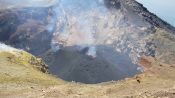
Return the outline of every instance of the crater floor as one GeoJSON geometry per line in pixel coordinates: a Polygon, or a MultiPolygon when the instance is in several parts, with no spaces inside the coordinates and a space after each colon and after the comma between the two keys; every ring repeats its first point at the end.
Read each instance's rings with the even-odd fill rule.
{"type": "Polygon", "coordinates": [[[72,81],[90,84],[105,82],[114,80],[119,80],[127,78],[132,77],[137,74],[140,74],[142,70],[141,69],[139,70],[140,67],[137,65],[132,63],[131,59],[129,58],[128,54],[124,54],[117,52],[110,47],[99,46],[97,49],[96,57],[94,57],[86,55],[86,52],[88,52],[84,50],[78,51],[73,49],[76,47],[70,47],[64,48],[60,50],[56,53],[48,53],[45,55],[44,56],[45,60],[49,66],[49,70],[53,75],[57,75],[59,79],[60,78],[67,81],[72,81]]]}

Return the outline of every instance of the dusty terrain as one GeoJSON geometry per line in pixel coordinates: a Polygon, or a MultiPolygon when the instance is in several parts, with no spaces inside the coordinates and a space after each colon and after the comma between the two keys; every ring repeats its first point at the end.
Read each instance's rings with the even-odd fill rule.
{"type": "Polygon", "coordinates": [[[33,0],[28,5],[22,4],[25,2],[13,2],[10,0],[5,3],[1,1],[6,7],[1,7],[5,9],[0,9],[0,41],[16,48],[22,49],[34,55],[42,58],[49,67],[51,73],[67,81],[73,81],[85,83],[96,83],[105,82],[113,80],[119,80],[125,78],[131,77],[138,73],[142,73],[142,69],[137,66],[140,58],[143,56],[150,56],[158,58],[164,63],[173,64],[175,63],[175,49],[174,43],[175,37],[174,33],[175,31],[173,27],[152,13],[151,13],[145,8],[134,0],[104,0],[104,2],[97,0],[90,0],[86,1],[80,0],[60,0],[59,3],[53,3],[56,1],[49,2],[46,0],[37,1],[33,0]],[[36,5],[32,7],[32,3],[36,5]],[[23,6],[19,7],[18,4],[23,6]]]}
{"type": "Polygon", "coordinates": [[[16,0],[19,2],[11,2],[14,0],[8,0],[4,1],[0,0],[0,42],[13,46],[10,47],[0,43],[0,98],[168,98],[175,98],[175,28],[152,13],[134,0],[103,0],[90,0],[86,1],[80,0],[63,0],[56,4],[56,0],[31,0],[31,2],[25,3],[20,0],[16,0]],[[96,84],[89,84],[91,83],[98,83],[96,84]]]}
{"type": "MultiPolygon", "coordinates": [[[[42,65],[31,64],[30,61],[33,56],[25,52],[21,51],[10,52],[6,52],[0,51],[0,58],[0,94],[1,98],[164,98],[162,97],[175,98],[175,65],[169,65],[162,63],[160,63],[151,57],[146,57],[141,60],[140,64],[144,66],[146,70],[144,73],[134,76],[134,77],[119,81],[114,81],[105,83],[97,84],[86,84],[71,82],[66,82],[62,80],[57,79],[52,76],[42,72],[37,66],[41,66],[42,65]]],[[[35,58],[33,61],[37,60],[35,58]]]]}

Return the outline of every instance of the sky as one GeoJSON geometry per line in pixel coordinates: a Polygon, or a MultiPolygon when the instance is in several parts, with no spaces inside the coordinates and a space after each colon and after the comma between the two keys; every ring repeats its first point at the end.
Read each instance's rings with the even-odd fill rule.
{"type": "Polygon", "coordinates": [[[135,0],[143,4],[149,11],[154,13],[158,16],[172,25],[175,26],[175,0],[135,0]]]}

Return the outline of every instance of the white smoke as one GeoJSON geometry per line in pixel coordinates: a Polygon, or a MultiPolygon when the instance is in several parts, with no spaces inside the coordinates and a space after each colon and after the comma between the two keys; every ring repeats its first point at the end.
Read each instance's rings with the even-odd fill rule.
{"type": "Polygon", "coordinates": [[[123,11],[115,9],[108,9],[104,3],[104,0],[60,0],[59,4],[55,9],[55,11],[57,15],[57,23],[56,30],[54,33],[52,44],[53,51],[59,51],[60,47],[75,46],[77,46],[79,51],[84,50],[82,49],[88,48],[88,50],[85,54],[89,56],[96,57],[97,55],[97,46],[102,45],[113,45],[112,46],[116,51],[123,53],[129,52],[130,57],[134,63],[138,63],[137,62],[139,55],[137,54],[141,53],[143,49],[140,49],[139,53],[138,53],[138,50],[134,50],[139,48],[139,46],[138,42],[140,42],[141,37],[139,37],[140,32],[144,32],[145,30],[146,29],[142,30],[138,28],[140,27],[135,26],[134,23],[129,23],[128,19],[123,11]]]}
{"type": "Polygon", "coordinates": [[[106,7],[104,3],[104,0],[60,0],[58,6],[54,8],[57,15],[58,20],[56,25],[57,29],[52,40],[52,47],[53,51],[57,51],[60,49],[60,45],[65,46],[78,46],[78,47],[80,51],[84,48],[88,48],[89,49],[86,54],[86,55],[94,57],[96,57],[96,53],[97,49],[96,50],[96,45],[103,44],[102,42],[103,42],[110,36],[107,36],[108,33],[113,32],[113,31],[118,23],[121,17],[119,15],[119,18],[109,11],[106,7]]]}
{"type": "Polygon", "coordinates": [[[60,47],[57,41],[53,40],[52,40],[51,44],[51,48],[53,52],[56,52],[60,50],[60,47]]]}
{"type": "MultiPolygon", "coordinates": [[[[95,39],[94,37],[96,32],[94,27],[97,25],[94,22],[98,16],[102,16],[97,14],[102,14],[101,12],[103,12],[107,9],[102,4],[104,3],[103,0],[87,0],[89,1],[81,0],[60,0],[59,5],[60,6],[55,7],[55,11],[57,14],[57,20],[58,18],[57,25],[57,29],[55,33],[54,32],[54,37],[52,43],[52,47],[54,51],[57,50],[59,50],[58,47],[60,44],[66,46],[88,46],[90,50],[89,50],[90,52],[87,53],[87,55],[92,55],[95,57],[96,50],[95,43],[95,39]],[[91,52],[91,51],[94,51],[95,52],[91,52]],[[95,9],[97,10],[94,10],[95,9]]],[[[102,13],[104,14],[106,13],[102,13]]]]}
{"type": "Polygon", "coordinates": [[[6,45],[2,43],[0,43],[0,52],[11,52],[12,53],[16,51],[21,51],[23,50],[13,48],[13,47],[6,45]]]}
{"type": "Polygon", "coordinates": [[[96,47],[92,46],[90,47],[89,48],[89,49],[87,53],[85,54],[94,58],[96,57],[96,47]]]}
{"type": "Polygon", "coordinates": [[[1,6],[0,10],[9,9],[19,8],[26,7],[49,7],[54,5],[60,0],[0,0],[0,8],[1,6]]]}

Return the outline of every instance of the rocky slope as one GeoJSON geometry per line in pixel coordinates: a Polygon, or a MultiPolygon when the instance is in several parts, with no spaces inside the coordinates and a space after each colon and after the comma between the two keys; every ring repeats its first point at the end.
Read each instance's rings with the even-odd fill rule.
{"type": "Polygon", "coordinates": [[[3,44],[0,44],[0,97],[3,98],[60,98],[84,98],[88,97],[93,98],[158,98],[156,97],[162,98],[166,97],[171,98],[175,98],[175,69],[174,65],[169,65],[161,63],[150,57],[143,58],[140,63],[148,69],[143,74],[137,75],[132,78],[119,81],[113,81],[105,83],[97,84],[84,84],[72,82],[67,82],[57,79],[52,76],[42,72],[42,70],[38,67],[42,67],[43,65],[42,63],[36,64],[31,63],[31,61],[38,62],[37,58],[36,58],[30,54],[23,51],[12,48],[3,44]]]}
{"type": "MultiPolygon", "coordinates": [[[[45,59],[46,63],[49,64],[51,72],[66,80],[72,80],[88,83],[93,83],[103,81],[113,80],[117,80],[123,77],[131,76],[134,74],[139,72],[136,65],[141,57],[145,55],[160,58],[162,61],[173,64],[174,62],[174,33],[173,27],[168,24],[157,17],[153,14],[149,13],[143,6],[136,2],[132,0],[125,1],[115,0],[107,0],[103,2],[91,1],[87,2],[81,1],[70,1],[74,4],[70,5],[65,2],[67,1],[60,1],[59,6],[46,8],[30,8],[22,9],[10,10],[9,14],[13,12],[16,12],[20,20],[13,19],[17,21],[15,25],[17,28],[14,34],[13,32],[15,27],[11,25],[12,29],[12,34],[7,35],[7,33],[4,34],[8,37],[3,40],[16,47],[24,49],[36,55],[40,55],[41,57],[45,59]],[[108,68],[104,74],[100,73],[107,68],[108,68]],[[80,77],[86,77],[83,82],[80,77]],[[84,5],[77,8],[74,8],[79,5],[77,4],[84,5]],[[62,51],[57,51],[61,47],[62,47],[62,51]],[[93,5],[91,6],[87,6],[86,3],[93,5]],[[20,16],[24,14],[25,12],[26,16],[20,16]],[[171,59],[167,60],[171,55],[171,59]],[[55,59],[47,59],[49,58],[57,58],[55,59]],[[116,58],[121,58],[117,61],[116,58]],[[101,76],[104,78],[97,78],[101,76]],[[78,58],[82,59],[81,62],[78,58]],[[95,8],[97,10],[91,10],[95,8]],[[37,18],[41,16],[43,18],[37,18]],[[23,21],[21,18],[19,17],[23,17],[23,21]],[[169,42],[169,45],[165,44],[169,42]],[[103,61],[103,64],[99,63],[103,61]],[[106,79],[107,76],[110,79],[106,79]],[[79,13],[77,17],[77,12],[79,13]],[[113,71],[110,69],[115,69],[113,71]],[[111,78],[108,76],[113,76],[111,78]],[[69,63],[66,61],[70,61],[69,63]],[[118,74],[119,76],[115,75],[118,74]]],[[[8,17],[4,17],[10,22],[3,22],[7,24],[11,22],[8,17]]],[[[5,29],[10,30],[7,26],[5,29]]],[[[6,13],[1,13],[7,16],[6,13]]]]}
{"type": "MultiPolygon", "coordinates": [[[[15,94],[14,92],[21,92],[21,93],[26,90],[26,91],[31,89],[34,87],[49,86],[63,83],[63,81],[55,78],[47,73],[48,73],[48,68],[47,66],[41,59],[37,58],[30,54],[22,50],[19,50],[5,45],[0,43],[0,97],[3,98],[9,98],[14,97],[10,95],[15,94]]],[[[18,97],[20,97],[19,95],[18,97]]]]}
{"type": "Polygon", "coordinates": [[[29,5],[24,5],[21,3],[16,5],[12,3],[13,7],[11,9],[8,2],[6,3],[0,1],[5,6],[0,11],[0,40],[17,48],[23,49],[35,55],[42,57],[49,66],[51,72],[61,78],[68,81],[75,81],[87,83],[97,83],[106,81],[117,80],[127,77],[130,77],[143,71],[142,67],[138,67],[140,60],[145,56],[150,56],[161,62],[170,64],[174,66],[175,62],[175,31],[173,27],[159,18],[155,15],[151,13],[145,8],[134,0],[91,0],[87,1],[81,0],[62,0],[57,3],[54,0],[50,3],[46,3],[48,0],[42,0],[39,6],[35,0],[29,5]],[[20,4],[24,6],[19,7],[20,4]],[[36,3],[35,7],[32,6],[36,3]]]}

